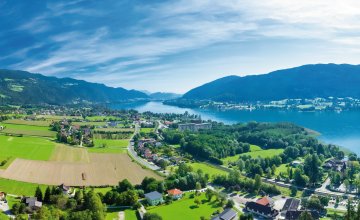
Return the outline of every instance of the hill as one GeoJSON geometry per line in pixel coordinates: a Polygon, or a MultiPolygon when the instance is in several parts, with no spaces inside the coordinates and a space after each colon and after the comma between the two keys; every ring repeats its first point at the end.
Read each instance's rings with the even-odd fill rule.
{"type": "Polygon", "coordinates": [[[157,93],[153,93],[149,94],[150,98],[154,100],[167,100],[179,98],[182,96],[179,94],[173,93],[159,92],[155,92],[157,93]]]}
{"type": "Polygon", "coordinates": [[[0,104],[68,104],[88,102],[93,103],[118,102],[134,99],[141,99],[148,98],[147,94],[134,90],[127,90],[123,88],[118,88],[108,87],[102,84],[95,83],[91,83],[81,80],[77,80],[69,78],[62,78],[50,77],[39,74],[35,74],[23,71],[5,70],[0,70],[0,104]]]}
{"type": "Polygon", "coordinates": [[[279,100],[284,99],[327,97],[347,97],[360,98],[360,65],[336,64],[317,64],[313,65],[308,65],[287,69],[275,71],[267,74],[246,76],[242,77],[238,76],[230,76],[222,78],[193,89],[186,93],[182,98],[186,100],[202,100],[225,101],[243,102],[279,100]]]}

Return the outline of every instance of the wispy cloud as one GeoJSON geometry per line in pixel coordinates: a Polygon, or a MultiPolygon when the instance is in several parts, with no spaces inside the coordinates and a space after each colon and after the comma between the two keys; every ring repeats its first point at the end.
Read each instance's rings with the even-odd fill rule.
{"type": "MultiPolygon", "coordinates": [[[[298,1],[276,0],[261,1],[245,0],[189,0],[167,1],[156,3],[135,4],[131,1],[130,5],[115,4],[116,1],[108,0],[100,4],[91,4],[87,1],[75,0],[71,1],[53,2],[46,3],[46,11],[41,11],[29,21],[21,25],[19,29],[31,33],[36,40],[39,34],[47,35],[28,47],[8,55],[16,57],[23,57],[36,48],[45,47],[51,47],[41,56],[29,56],[21,62],[14,63],[9,67],[52,75],[68,76],[113,84],[118,81],[142,79],[145,74],[162,74],[181,71],[171,71],[173,61],[182,58],[183,54],[201,50],[220,45],[251,45],[255,42],[265,42],[275,39],[281,39],[285,42],[294,40],[305,41],[322,42],[332,46],[334,50],[342,47],[350,48],[358,44],[360,21],[360,2],[353,0],[334,0],[330,3],[326,0],[308,0],[298,1]],[[81,24],[74,28],[70,24],[81,24]],[[122,13],[116,12],[123,9],[122,13]]],[[[228,55],[223,52],[218,56],[225,60],[228,55]]],[[[191,63],[193,55],[187,55],[187,62],[191,63]]],[[[238,51],[236,56],[245,56],[244,52],[238,51]]],[[[200,71],[199,65],[192,71],[200,71]]],[[[186,72],[191,68],[187,66],[186,72]]]]}

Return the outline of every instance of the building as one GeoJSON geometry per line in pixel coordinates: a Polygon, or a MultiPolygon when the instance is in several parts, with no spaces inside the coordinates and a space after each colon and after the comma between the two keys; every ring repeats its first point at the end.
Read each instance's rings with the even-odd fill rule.
{"type": "Polygon", "coordinates": [[[160,192],[154,191],[149,193],[148,193],[144,195],[148,203],[153,206],[163,203],[163,198],[162,194],[158,193],[160,192]]]}
{"type": "Polygon", "coordinates": [[[210,129],[212,128],[212,124],[210,123],[202,123],[198,124],[192,123],[188,123],[184,124],[179,124],[178,127],[179,131],[184,131],[188,130],[194,132],[196,132],[200,130],[210,129]]]}
{"type": "Polygon", "coordinates": [[[281,211],[283,212],[286,211],[294,210],[298,210],[300,204],[300,200],[292,198],[288,198],[285,202],[285,203],[281,211]]]}
{"type": "Polygon", "coordinates": [[[1,201],[5,200],[6,196],[7,195],[3,192],[0,192],[0,201],[1,201]]]}
{"type": "Polygon", "coordinates": [[[176,189],[172,189],[167,191],[169,196],[173,199],[179,199],[183,196],[183,192],[181,190],[174,188],[176,189]]]}
{"type": "Polygon", "coordinates": [[[302,165],[302,162],[300,161],[296,161],[296,160],[292,162],[291,161],[291,166],[296,168],[297,167],[298,167],[302,165]]]}
{"type": "Polygon", "coordinates": [[[272,199],[266,196],[256,201],[256,203],[257,203],[261,205],[269,207],[273,207],[274,205],[274,203],[272,199]]]}
{"type": "Polygon", "coordinates": [[[42,202],[36,200],[38,199],[35,197],[26,197],[25,200],[26,205],[30,208],[34,210],[39,209],[42,207],[42,202]]]}
{"type": "Polygon", "coordinates": [[[65,185],[66,184],[61,184],[59,187],[59,189],[61,189],[63,193],[63,194],[68,195],[72,194],[71,193],[71,188],[70,187],[65,185]]]}
{"type": "Polygon", "coordinates": [[[291,211],[287,211],[285,217],[286,220],[298,220],[302,213],[305,212],[309,212],[311,214],[312,218],[316,220],[321,218],[320,217],[320,216],[318,212],[316,211],[297,210],[289,210],[291,211]]]}
{"type": "Polygon", "coordinates": [[[212,218],[212,220],[233,220],[237,219],[237,212],[235,210],[228,208],[230,209],[225,209],[222,213],[212,218]]]}
{"type": "Polygon", "coordinates": [[[254,214],[257,215],[267,218],[274,218],[279,214],[278,210],[272,209],[274,208],[269,205],[264,205],[260,203],[254,202],[247,202],[245,206],[245,210],[254,214]]]}

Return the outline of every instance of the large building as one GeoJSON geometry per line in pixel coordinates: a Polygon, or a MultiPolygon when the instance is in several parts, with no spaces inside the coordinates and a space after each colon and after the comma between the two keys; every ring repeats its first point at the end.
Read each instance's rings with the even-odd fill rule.
{"type": "Polygon", "coordinates": [[[187,123],[185,124],[180,124],[179,123],[178,128],[180,131],[184,131],[189,130],[189,131],[196,132],[200,130],[210,129],[212,128],[212,124],[210,123],[202,123],[198,124],[194,123],[187,123]]]}

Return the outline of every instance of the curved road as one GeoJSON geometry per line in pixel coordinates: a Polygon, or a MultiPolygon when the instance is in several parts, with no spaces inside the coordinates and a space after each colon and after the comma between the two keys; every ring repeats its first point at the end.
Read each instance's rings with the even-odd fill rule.
{"type": "MultiPolygon", "coordinates": [[[[146,160],[137,155],[137,153],[134,149],[133,143],[129,142],[128,147],[128,152],[132,158],[133,159],[137,161],[138,163],[147,168],[155,171],[158,170],[160,170],[160,167],[156,166],[155,164],[151,164],[146,160]]],[[[136,122],[135,126],[135,130],[132,138],[131,139],[140,131],[140,127],[136,122]]]]}

